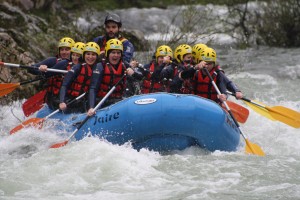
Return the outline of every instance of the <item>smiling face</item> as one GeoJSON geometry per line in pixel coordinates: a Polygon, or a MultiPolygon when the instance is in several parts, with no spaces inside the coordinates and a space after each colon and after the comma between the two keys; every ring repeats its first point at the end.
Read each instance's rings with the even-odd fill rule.
{"type": "Polygon", "coordinates": [[[71,49],[70,47],[60,47],[59,50],[59,56],[63,59],[70,59],[71,49]]]}
{"type": "Polygon", "coordinates": [[[111,52],[109,54],[109,62],[113,65],[115,65],[119,63],[121,59],[122,55],[122,52],[119,50],[111,50],[111,52]]]}
{"type": "Polygon", "coordinates": [[[97,54],[93,52],[88,51],[84,54],[85,58],[84,56],[85,61],[88,65],[92,65],[96,62],[97,58],[97,54]]]}

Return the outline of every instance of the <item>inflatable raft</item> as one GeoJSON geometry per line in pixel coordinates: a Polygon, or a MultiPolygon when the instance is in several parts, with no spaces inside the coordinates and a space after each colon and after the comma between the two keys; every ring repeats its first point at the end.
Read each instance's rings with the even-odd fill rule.
{"type": "MultiPolygon", "coordinates": [[[[212,151],[220,150],[223,151],[236,151],[240,141],[240,134],[238,129],[229,115],[217,104],[210,100],[193,95],[174,94],[164,93],[152,93],[154,94],[139,95],[133,96],[108,107],[98,110],[95,116],[90,118],[75,135],[76,140],[80,140],[88,135],[97,136],[112,143],[121,145],[125,143],[130,142],[135,149],[148,148],[146,149],[162,152],[176,150],[182,150],[188,147],[197,146],[212,151]]],[[[64,127],[70,132],[76,129],[76,124],[78,125],[87,116],[84,114],[69,114],[57,113],[51,118],[58,119],[65,124],[64,127]]],[[[37,115],[37,117],[44,117],[53,111],[47,108],[43,108],[37,115]]]]}

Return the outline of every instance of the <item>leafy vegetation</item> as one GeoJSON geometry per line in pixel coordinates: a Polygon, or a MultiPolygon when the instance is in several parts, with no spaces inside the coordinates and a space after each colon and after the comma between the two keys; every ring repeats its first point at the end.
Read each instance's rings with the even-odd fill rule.
{"type": "Polygon", "coordinates": [[[78,1],[70,0],[59,0],[59,2],[63,7],[64,8],[70,10],[75,10],[83,8],[93,8],[97,10],[109,10],[126,8],[130,8],[134,7],[139,8],[147,8],[152,7],[167,8],[167,6],[174,5],[185,5],[200,4],[207,5],[205,4],[226,5],[232,5],[239,4],[247,2],[247,0],[76,0],[78,1]]]}
{"type": "Polygon", "coordinates": [[[270,46],[291,47],[300,47],[300,5],[299,0],[290,0],[284,1],[278,0],[274,0],[268,4],[264,5],[263,10],[264,8],[264,13],[260,16],[261,18],[260,22],[258,25],[258,34],[260,35],[262,43],[264,43],[270,46]]]}

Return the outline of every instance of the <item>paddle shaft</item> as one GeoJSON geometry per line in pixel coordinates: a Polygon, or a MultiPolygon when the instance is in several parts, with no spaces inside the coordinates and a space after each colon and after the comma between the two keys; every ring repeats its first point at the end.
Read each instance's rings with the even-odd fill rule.
{"type": "MultiPolygon", "coordinates": [[[[96,106],[93,110],[94,112],[99,108],[102,106],[102,105],[111,94],[112,93],[113,93],[116,88],[116,87],[126,75],[123,75],[122,77],[110,90],[101,100],[96,106]]],[[[74,131],[69,137],[67,140],[70,140],[79,130],[88,120],[91,116],[87,116],[81,123],[74,131]]]]}
{"type": "MultiPolygon", "coordinates": [[[[69,105],[75,102],[80,99],[84,96],[85,96],[86,93],[84,93],[82,94],[71,101],[66,104],[67,105],[69,105]]],[[[49,118],[60,111],[60,109],[58,109],[56,110],[45,117],[44,120],[48,119],[49,118]]]]}
{"type": "MultiPolygon", "coordinates": [[[[61,143],[55,144],[50,147],[52,148],[58,148],[67,144],[68,142],[80,129],[89,119],[92,116],[86,116],[86,117],[80,124],[72,133],[67,139],[67,140],[61,143]]],[[[96,106],[93,110],[94,112],[99,108],[100,108],[105,101],[111,94],[112,93],[113,93],[116,88],[117,85],[123,80],[126,75],[125,73],[121,78],[109,91],[96,106]]]]}
{"type": "MultiPolygon", "coordinates": [[[[251,100],[244,97],[240,98],[245,101],[253,104],[262,108],[266,108],[266,107],[258,103],[254,102],[251,100]]],[[[228,91],[225,93],[231,94],[229,95],[235,96],[232,92],[228,91]]]]}
{"type": "MultiPolygon", "coordinates": [[[[221,101],[225,106],[227,110],[234,122],[238,129],[240,133],[244,139],[248,148],[250,149],[253,154],[256,154],[253,148],[252,147],[251,143],[250,143],[245,135],[240,128],[239,124],[238,123],[232,113],[229,107],[226,102],[227,101],[221,101]]],[[[204,68],[205,71],[211,82],[218,94],[219,95],[221,95],[221,93],[219,89],[211,76],[208,70],[206,69],[208,68],[204,68]]]]}
{"type": "Polygon", "coordinates": [[[22,82],[20,82],[20,85],[23,85],[34,82],[45,79],[44,77],[40,77],[40,78],[35,79],[22,82]]]}
{"type": "MultiPolygon", "coordinates": [[[[221,93],[219,89],[211,76],[208,70],[206,69],[208,68],[202,68],[204,69],[212,84],[217,92],[218,95],[221,95],[221,93]]],[[[238,128],[240,127],[237,121],[233,115],[231,110],[227,103],[225,102],[227,101],[223,101],[219,100],[222,101],[220,102],[224,104],[228,112],[233,120],[235,124],[238,128]]],[[[245,137],[241,130],[240,131],[244,138],[245,138],[245,137]]]]}
{"type": "MultiPolygon", "coordinates": [[[[0,62],[0,65],[8,66],[9,67],[24,68],[39,69],[36,67],[32,66],[28,66],[17,64],[10,63],[0,62]]],[[[47,71],[54,72],[62,73],[66,73],[68,72],[67,70],[63,70],[55,69],[47,68],[47,71]]]]}

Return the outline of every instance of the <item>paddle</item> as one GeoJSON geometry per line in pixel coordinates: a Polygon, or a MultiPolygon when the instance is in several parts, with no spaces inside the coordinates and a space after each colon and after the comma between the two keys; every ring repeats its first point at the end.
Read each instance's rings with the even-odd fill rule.
{"type": "MultiPolygon", "coordinates": [[[[249,114],[249,110],[246,108],[236,103],[231,101],[227,101],[227,103],[233,114],[237,121],[241,123],[245,123],[247,121],[249,114]]],[[[222,105],[222,106],[226,111],[226,107],[222,105]]]]}
{"type": "MultiPolygon", "coordinates": [[[[50,148],[59,148],[66,145],[69,141],[80,129],[89,119],[90,117],[92,117],[87,115],[86,117],[80,124],[72,133],[65,141],[59,143],[53,144],[55,145],[50,146],[50,148]]],[[[95,111],[99,108],[101,107],[101,106],[104,102],[116,88],[116,87],[123,79],[126,75],[125,73],[121,78],[109,91],[96,106],[93,110],[94,111],[95,111]]]]}
{"type": "Polygon", "coordinates": [[[33,96],[27,99],[22,105],[22,109],[25,116],[27,117],[34,113],[43,107],[43,105],[45,102],[45,96],[47,92],[47,90],[43,90],[37,93],[33,96]]]}
{"type": "MultiPolygon", "coordinates": [[[[289,108],[288,108],[281,106],[276,106],[270,107],[256,101],[251,100],[243,97],[242,100],[245,101],[248,105],[251,104],[252,106],[249,106],[253,108],[253,106],[256,107],[257,108],[253,110],[261,114],[269,119],[273,120],[277,120],[279,121],[295,128],[300,128],[300,113],[289,108]]],[[[227,92],[228,93],[234,96],[234,94],[227,92]]]]}
{"type": "MultiPolygon", "coordinates": [[[[237,127],[240,133],[243,137],[246,143],[246,147],[245,151],[248,153],[250,153],[261,156],[264,156],[265,154],[262,150],[257,144],[251,143],[243,133],[238,123],[232,113],[225,100],[224,102],[222,102],[225,106],[227,110],[237,127]]],[[[218,94],[219,95],[221,95],[221,93],[219,89],[215,83],[208,70],[206,69],[208,68],[203,68],[205,71],[211,82],[218,94]]]]}
{"type": "MultiPolygon", "coordinates": [[[[25,68],[39,69],[37,68],[39,67],[29,66],[25,66],[23,65],[10,63],[0,62],[0,65],[2,65],[10,67],[25,68]]],[[[63,70],[55,69],[47,68],[47,71],[54,72],[62,73],[66,73],[68,72],[67,70],[63,70]]]]}
{"type": "MultiPolygon", "coordinates": [[[[60,109],[58,109],[56,110],[45,117],[43,118],[32,118],[27,120],[23,122],[19,125],[14,128],[10,131],[10,134],[13,134],[22,129],[27,127],[32,126],[37,128],[41,128],[42,127],[42,123],[46,120],[60,111],[60,109]]],[[[84,93],[79,96],[71,101],[66,104],[69,105],[75,102],[83,97],[87,93],[84,93]]]]}
{"type": "Polygon", "coordinates": [[[22,82],[20,83],[1,83],[0,86],[0,97],[1,97],[10,93],[20,86],[23,85],[34,82],[44,79],[43,77],[40,78],[31,80],[22,82]]]}

